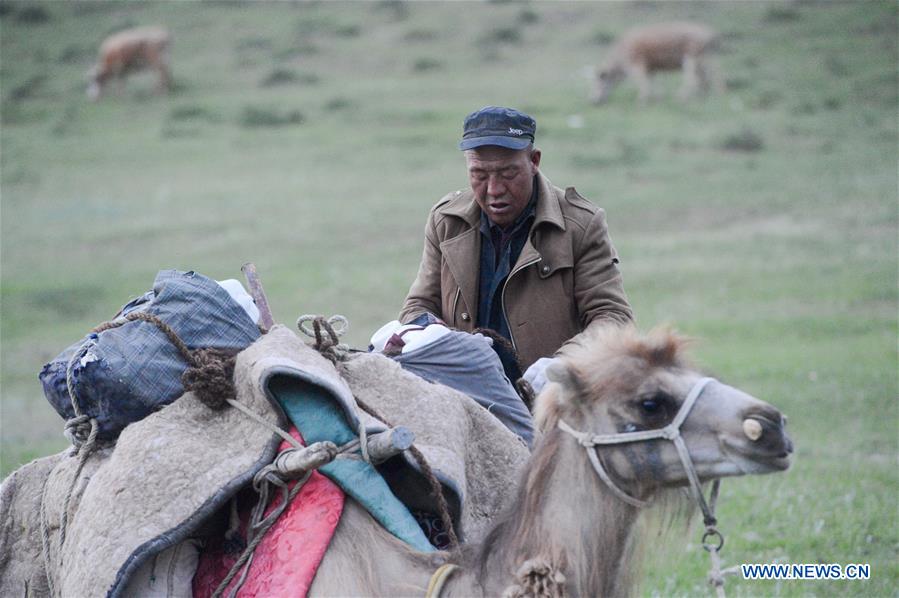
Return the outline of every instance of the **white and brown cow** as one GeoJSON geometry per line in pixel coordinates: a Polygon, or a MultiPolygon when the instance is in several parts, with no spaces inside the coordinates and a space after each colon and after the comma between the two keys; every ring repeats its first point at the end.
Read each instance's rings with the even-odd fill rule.
{"type": "Polygon", "coordinates": [[[699,87],[705,92],[711,87],[720,88],[720,84],[707,52],[715,45],[717,35],[713,30],[701,24],[686,22],[670,22],[635,28],[628,31],[615,43],[604,65],[596,71],[592,100],[596,103],[604,102],[615,85],[627,77],[638,87],[638,100],[644,104],[652,95],[651,76],[658,71],[682,70],[684,79],[678,95],[682,100],[691,97],[699,87]]]}
{"type": "Polygon", "coordinates": [[[97,62],[88,73],[89,85],[87,92],[89,98],[94,101],[100,98],[106,85],[115,78],[121,86],[124,77],[129,73],[141,70],[154,70],[158,73],[159,79],[157,88],[161,92],[167,92],[171,86],[171,76],[169,68],[169,48],[171,44],[171,34],[163,27],[143,27],[120,31],[108,37],[101,45],[97,62]]]}

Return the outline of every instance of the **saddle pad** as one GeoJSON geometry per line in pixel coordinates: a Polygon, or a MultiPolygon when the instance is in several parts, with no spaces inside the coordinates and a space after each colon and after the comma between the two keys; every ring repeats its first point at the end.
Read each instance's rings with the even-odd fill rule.
{"type": "MultiPolygon", "coordinates": [[[[321,467],[319,471],[335,482],[349,495],[362,505],[386,530],[418,551],[427,552],[435,550],[409,510],[393,493],[381,474],[370,464],[362,460],[348,459],[337,459],[321,467]]],[[[269,378],[266,383],[266,391],[281,404],[288,417],[310,443],[328,440],[340,446],[358,438],[357,432],[348,423],[342,409],[327,390],[289,374],[278,374],[269,378]]]]}
{"type": "MultiPolygon", "coordinates": [[[[302,489],[257,546],[247,577],[237,595],[242,597],[275,596],[286,598],[305,597],[336,528],[342,513],[345,497],[340,488],[320,473],[314,471],[302,489]]],[[[201,555],[199,564],[193,580],[193,594],[195,598],[209,598],[241,554],[229,554],[224,551],[222,538],[213,545],[208,545],[201,555]]],[[[241,535],[245,538],[250,508],[241,513],[241,535]]],[[[280,502],[280,492],[265,514],[268,515],[280,502]]],[[[227,597],[239,578],[239,573],[223,594],[227,597]]],[[[290,434],[305,444],[296,428],[291,428],[290,434]]],[[[278,449],[282,451],[291,447],[286,441],[278,449]]]]}

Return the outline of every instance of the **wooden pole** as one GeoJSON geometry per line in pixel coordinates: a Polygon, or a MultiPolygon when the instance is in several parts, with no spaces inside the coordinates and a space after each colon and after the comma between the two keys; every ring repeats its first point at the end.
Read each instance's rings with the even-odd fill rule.
{"type": "Polygon", "coordinates": [[[274,324],[272,313],[262,286],[257,274],[255,265],[252,263],[246,263],[241,268],[249,287],[249,293],[253,298],[260,313],[260,327],[266,332],[272,328],[274,324]]]}

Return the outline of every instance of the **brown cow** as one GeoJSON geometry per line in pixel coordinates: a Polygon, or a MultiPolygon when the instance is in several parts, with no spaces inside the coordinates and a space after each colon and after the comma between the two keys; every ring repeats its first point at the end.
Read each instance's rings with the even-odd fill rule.
{"type": "Polygon", "coordinates": [[[706,92],[712,86],[720,89],[720,84],[707,54],[717,40],[717,34],[707,26],[686,22],[673,22],[634,28],[624,34],[615,44],[604,66],[596,71],[592,100],[596,103],[604,102],[615,85],[625,78],[630,78],[639,89],[638,99],[643,104],[652,96],[651,77],[656,71],[682,70],[684,78],[683,84],[678,94],[682,100],[694,94],[699,86],[706,92]]]}
{"type": "Polygon", "coordinates": [[[159,27],[145,27],[120,31],[108,37],[101,45],[97,64],[87,73],[90,82],[87,92],[88,97],[96,102],[102,94],[105,86],[111,79],[116,79],[120,87],[125,76],[129,73],[140,70],[149,69],[155,70],[159,74],[158,91],[167,92],[171,86],[171,78],[168,61],[168,51],[172,38],[166,29],[159,27]]]}

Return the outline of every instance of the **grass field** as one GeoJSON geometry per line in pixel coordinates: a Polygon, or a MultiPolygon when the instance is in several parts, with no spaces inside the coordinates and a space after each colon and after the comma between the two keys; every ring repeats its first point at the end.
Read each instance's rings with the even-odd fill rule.
{"type": "MultiPolygon", "coordinates": [[[[696,358],[718,376],[784,409],[797,450],[795,466],[784,475],[725,481],[720,504],[726,563],[871,563],[869,581],[728,581],[731,596],[896,596],[899,585],[897,305],[897,5],[893,2],[686,3],[512,2],[467,3],[14,2],[0,2],[0,166],[2,277],[0,340],[2,475],[33,458],[63,449],[62,421],[43,399],[37,376],[42,364],[149,286],[159,268],[194,269],[216,278],[239,278],[243,262],[256,263],[278,320],[290,324],[300,313],[345,314],[351,321],[350,343],[362,347],[376,327],[394,318],[417,268],[426,211],[441,195],[466,184],[461,154],[455,148],[465,113],[487,104],[514,105],[536,116],[543,171],[559,186],[571,185],[606,209],[631,301],[643,328],[669,322],[698,339],[696,358]],[[661,98],[640,109],[632,87],[622,86],[602,108],[588,104],[585,69],[599,62],[613,38],[632,24],[673,19],[701,19],[724,34],[719,59],[727,92],[684,104],[672,99],[678,76],[657,80],[661,98]],[[129,25],[164,23],[173,33],[174,94],[156,97],[151,75],[133,76],[122,93],[91,104],[84,96],[84,76],[104,35],[129,25]]],[[[643,595],[705,595],[706,559],[695,528],[670,534],[648,555],[643,595]]]]}

